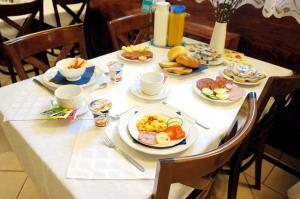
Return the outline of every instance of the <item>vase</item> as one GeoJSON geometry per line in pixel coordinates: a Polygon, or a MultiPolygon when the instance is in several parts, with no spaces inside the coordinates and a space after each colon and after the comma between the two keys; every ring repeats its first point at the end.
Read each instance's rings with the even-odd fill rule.
{"type": "Polygon", "coordinates": [[[215,26],[214,27],[212,36],[210,42],[210,48],[214,49],[217,53],[223,55],[225,46],[226,35],[227,23],[223,23],[215,22],[215,26]]]}

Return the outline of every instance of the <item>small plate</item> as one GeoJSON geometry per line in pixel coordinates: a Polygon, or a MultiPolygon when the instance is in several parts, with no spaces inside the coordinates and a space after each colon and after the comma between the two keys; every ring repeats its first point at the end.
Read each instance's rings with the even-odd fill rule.
{"type": "Polygon", "coordinates": [[[233,81],[235,84],[243,85],[247,85],[251,86],[258,85],[260,84],[262,79],[257,81],[258,82],[240,82],[236,81],[232,78],[228,76],[223,72],[225,71],[222,71],[220,72],[222,76],[233,81]]]}
{"type": "Polygon", "coordinates": [[[201,91],[197,86],[198,85],[194,84],[194,90],[197,95],[206,100],[217,103],[227,104],[234,103],[240,100],[242,97],[241,97],[238,99],[234,101],[228,100],[215,100],[211,99],[204,95],[201,91]]]}
{"type": "Polygon", "coordinates": [[[152,57],[153,58],[148,58],[148,59],[141,61],[143,60],[136,60],[128,59],[122,56],[122,51],[119,51],[118,55],[120,59],[121,59],[128,62],[141,63],[145,63],[150,61],[154,58],[152,57]]]}
{"type": "MultiPolygon", "coordinates": [[[[49,81],[58,73],[58,69],[55,67],[53,67],[48,70],[42,75],[42,79],[45,85],[51,88],[57,88],[61,86],[63,85],[57,84],[56,83],[49,81]]],[[[90,81],[85,84],[80,85],[78,86],[85,87],[90,86],[96,83],[99,78],[103,73],[101,69],[95,66],[95,69],[93,74],[90,80],[90,81]]],[[[72,84],[71,82],[70,84],[72,84]]]]}
{"type": "Polygon", "coordinates": [[[161,91],[158,95],[153,95],[153,96],[145,94],[141,91],[140,85],[138,81],[136,81],[130,88],[131,93],[137,97],[138,97],[145,100],[161,100],[167,97],[170,91],[170,88],[164,85],[161,91]]]}
{"type": "Polygon", "coordinates": [[[139,107],[135,109],[134,109],[121,117],[119,122],[118,129],[121,139],[129,146],[134,149],[141,152],[152,155],[159,155],[157,156],[175,154],[183,151],[187,149],[197,140],[199,132],[199,130],[194,122],[186,118],[187,125],[189,128],[188,132],[188,136],[186,138],[186,144],[179,144],[169,148],[154,148],[143,145],[133,140],[133,139],[129,133],[128,128],[128,122],[132,115],[133,114],[137,111],[150,111],[154,109],[158,109],[161,111],[165,111],[163,110],[169,111],[173,109],[174,113],[179,111],[178,110],[168,106],[164,105],[147,105],[149,106],[139,107]]]}

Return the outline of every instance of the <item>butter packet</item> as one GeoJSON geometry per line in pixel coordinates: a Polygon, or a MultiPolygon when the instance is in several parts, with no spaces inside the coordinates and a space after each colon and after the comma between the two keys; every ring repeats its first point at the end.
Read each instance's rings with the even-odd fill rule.
{"type": "Polygon", "coordinates": [[[76,118],[77,109],[70,109],[58,107],[56,107],[49,110],[47,110],[41,113],[42,115],[46,115],[48,118],[53,119],[66,119],[71,120],[76,118]]]}

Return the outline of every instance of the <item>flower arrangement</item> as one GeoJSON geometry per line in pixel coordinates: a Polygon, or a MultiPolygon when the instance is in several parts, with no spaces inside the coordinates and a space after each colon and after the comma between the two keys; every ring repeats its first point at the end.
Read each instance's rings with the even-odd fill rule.
{"type": "MultiPolygon", "coordinates": [[[[233,13],[234,13],[244,0],[210,0],[215,9],[215,13],[216,21],[220,23],[228,23],[233,13]]],[[[195,1],[199,3],[203,1],[204,0],[197,0],[195,1]]]]}

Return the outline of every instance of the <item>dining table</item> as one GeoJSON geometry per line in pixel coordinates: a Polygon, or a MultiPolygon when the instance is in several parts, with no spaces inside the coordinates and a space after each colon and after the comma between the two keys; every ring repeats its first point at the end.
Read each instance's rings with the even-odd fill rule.
{"type": "MultiPolygon", "coordinates": [[[[57,25],[55,17],[54,8],[52,2],[52,0],[43,0],[44,23],[53,27],[57,27],[57,25]]],[[[0,19],[0,28],[2,36],[9,39],[15,38],[17,34],[17,30],[4,22],[4,21],[0,19]]],[[[61,21],[61,26],[64,26],[69,25],[73,18],[62,8],[58,5],[58,11],[61,21]]],[[[20,25],[22,25],[27,17],[27,15],[18,15],[20,16],[16,16],[10,17],[11,19],[20,25]]],[[[27,2],[32,0],[24,0],[6,1],[2,0],[1,2],[0,0],[0,5],[3,4],[9,4],[27,2]]],[[[76,4],[67,5],[71,8],[70,9],[76,13],[77,13],[81,6],[81,2],[76,4]]],[[[86,7],[79,18],[83,21],[84,18],[86,7]]],[[[36,16],[36,19],[39,19],[39,12],[36,16]]]]}
{"type": "MultiPolygon", "coordinates": [[[[0,88],[0,108],[1,126],[0,137],[5,137],[24,169],[45,198],[76,198],[83,199],[104,198],[108,199],[119,198],[129,198],[133,199],[150,198],[153,192],[156,164],[159,159],[169,157],[179,157],[203,153],[216,148],[224,137],[240,108],[248,92],[255,92],[259,98],[269,76],[283,76],[292,75],[292,71],[272,64],[249,57],[246,58],[259,72],[268,75],[257,85],[240,85],[245,91],[245,95],[241,99],[231,103],[221,103],[205,99],[195,92],[195,86],[198,79],[205,78],[215,78],[226,66],[222,64],[217,66],[210,66],[205,70],[187,75],[175,75],[166,73],[160,68],[158,62],[167,61],[168,48],[153,47],[149,41],[140,45],[146,45],[153,53],[153,58],[147,62],[133,62],[120,58],[120,50],[89,60],[90,63],[102,71],[93,87],[84,87],[86,95],[90,100],[101,99],[109,99],[112,103],[111,115],[122,113],[121,118],[111,120],[107,127],[96,127],[92,115],[89,111],[74,120],[58,120],[42,118],[39,113],[44,112],[46,105],[50,106],[54,96],[44,88],[34,83],[32,78],[7,86],[0,88]],[[131,119],[133,109],[148,109],[165,106],[183,113],[189,118],[194,118],[209,127],[208,130],[190,120],[192,126],[194,130],[191,144],[183,150],[174,151],[178,146],[166,149],[153,149],[141,148],[138,144],[124,139],[128,123],[131,119]],[[164,89],[168,89],[167,94],[156,100],[143,96],[139,96],[131,91],[138,85],[141,74],[150,71],[158,71],[168,76],[164,89]],[[139,171],[114,149],[106,146],[103,142],[104,133],[115,142],[115,144],[128,154],[145,168],[145,172],[139,171]],[[121,82],[112,81],[109,75],[107,66],[112,60],[124,63],[121,82]],[[107,83],[105,87],[101,86],[103,82],[107,83]]],[[[191,192],[192,188],[177,183],[172,185],[169,198],[184,198],[191,192]]],[[[197,43],[199,42],[188,38],[184,38],[185,43],[197,43]]],[[[44,81],[43,74],[35,78],[44,81]]]]}

